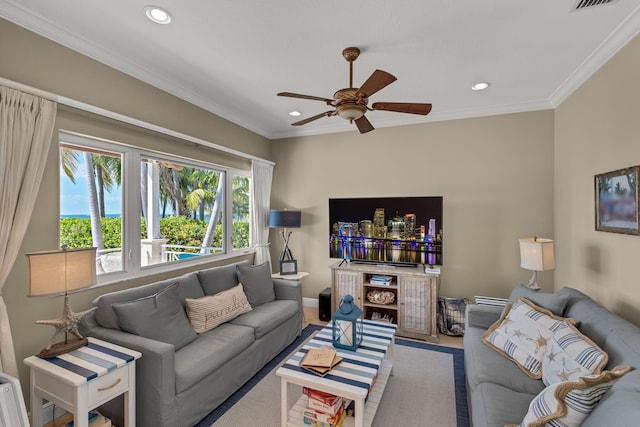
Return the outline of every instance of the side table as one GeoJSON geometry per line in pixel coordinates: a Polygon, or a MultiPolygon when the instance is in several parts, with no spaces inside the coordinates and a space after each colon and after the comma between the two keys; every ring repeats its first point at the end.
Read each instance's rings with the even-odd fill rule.
{"type": "Polygon", "coordinates": [[[307,272],[299,272],[295,274],[285,274],[285,275],[278,273],[274,273],[272,274],[272,278],[288,280],[299,280],[309,275],[309,273],[307,272]]]}
{"type": "Polygon", "coordinates": [[[135,361],[141,357],[141,353],[94,338],[90,337],[88,345],[74,351],[54,357],[44,359],[37,356],[25,358],[24,363],[30,367],[30,391],[32,422],[32,427],[41,427],[43,423],[43,403],[49,401],[74,414],[74,427],[88,427],[88,412],[120,395],[124,395],[124,427],[135,427],[135,361]]]}

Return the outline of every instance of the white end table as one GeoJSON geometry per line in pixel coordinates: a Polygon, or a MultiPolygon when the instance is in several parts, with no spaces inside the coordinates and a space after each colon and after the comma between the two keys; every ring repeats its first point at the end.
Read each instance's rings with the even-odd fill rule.
{"type": "Polygon", "coordinates": [[[91,337],[88,346],[54,357],[45,359],[35,356],[27,357],[24,362],[31,370],[30,392],[32,420],[32,427],[41,427],[43,423],[43,403],[49,401],[74,414],[74,427],[88,427],[88,412],[122,394],[124,395],[124,427],[135,427],[135,361],[141,357],[141,353],[91,337]]]}
{"type": "Polygon", "coordinates": [[[272,274],[272,278],[288,280],[299,280],[309,275],[309,273],[307,272],[299,272],[295,274],[287,274],[283,275],[279,273],[274,273],[272,274]]]}

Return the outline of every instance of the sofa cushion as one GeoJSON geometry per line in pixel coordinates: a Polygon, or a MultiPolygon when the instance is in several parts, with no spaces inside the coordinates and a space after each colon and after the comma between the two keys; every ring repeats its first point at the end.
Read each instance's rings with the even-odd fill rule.
{"type": "Polygon", "coordinates": [[[268,302],[275,300],[275,294],[273,281],[271,275],[270,264],[266,262],[259,265],[250,266],[242,265],[237,265],[237,273],[240,283],[242,283],[244,291],[251,306],[255,307],[268,302]]]}
{"type": "Polygon", "coordinates": [[[176,351],[195,340],[198,336],[191,326],[179,301],[179,282],[167,287],[156,294],[133,301],[113,304],[113,308],[117,314],[122,330],[144,337],[174,345],[176,351]]]}
{"type": "Polygon", "coordinates": [[[95,317],[98,324],[102,327],[119,330],[120,326],[118,315],[111,306],[114,304],[131,301],[157,294],[158,292],[175,283],[180,283],[178,290],[180,302],[184,308],[184,299],[188,297],[191,298],[198,298],[204,296],[204,294],[196,273],[192,272],[175,278],[152,283],[150,284],[104,294],[96,298],[93,302],[93,306],[98,307],[95,313],[95,317]]]}
{"type": "Polygon", "coordinates": [[[533,290],[521,283],[515,287],[510,296],[508,302],[512,303],[519,297],[523,297],[540,307],[544,308],[559,316],[564,316],[564,313],[569,301],[570,297],[569,295],[558,294],[554,293],[545,293],[533,290]]]}
{"type": "MultiPolygon", "coordinates": [[[[545,388],[541,380],[531,378],[523,373],[517,365],[489,347],[482,342],[483,329],[467,327],[464,338],[465,366],[465,372],[468,387],[472,391],[482,383],[493,383],[499,385],[515,392],[522,392],[530,394],[532,398],[545,388]]],[[[516,422],[520,419],[513,419],[508,422],[516,422]]],[[[522,415],[526,412],[526,408],[522,415]]]]}
{"type": "Polygon", "coordinates": [[[587,336],[598,345],[603,347],[607,336],[612,329],[623,330],[638,330],[638,328],[619,316],[615,314],[593,300],[588,296],[581,292],[575,289],[564,287],[557,293],[570,296],[570,302],[565,312],[565,317],[574,318],[580,322],[579,328],[581,332],[587,336]]]}
{"type": "Polygon", "coordinates": [[[501,318],[489,328],[483,336],[483,342],[518,365],[522,371],[533,378],[540,379],[542,375],[542,361],[548,343],[552,336],[555,329],[559,327],[564,319],[555,315],[548,310],[539,307],[522,297],[517,297],[514,303],[507,306],[501,318]]]}
{"type": "Polygon", "coordinates": [[[501,427],[515,422],[519,422],[526,413],[530,402],[535,396],[535,394],[517,392],[513,390],[494,383],[483,383],[475,390],[470,395],[470,408],[473,410],[470,412],[471,424],[474,427],[501,427]]]}
{"type": "Polygon", "coordinates": [[[209,295],[196,299],[186,298],[186,310],[189,321],[191,325],[197,333],[202,333],[214,328],[252,309],[242,289],[242,285],[240,284],[232,288],[214,295],[209,295]]]}
{"type": "MultiPolygon", "coordinates": [[[[570,381],[553,384],[545,389],[531,401],[527,414],[519,425],[514,424],[510,427],[529,427],[544,426],[549,424],[570,427],[579,427],[595,407],[603,396],[613,385],[616,380],[630,370],[629,366],[624,365],[599,374],[585,376],[576,381],[570,381]]],[[[610,414],[611,420],[615,418],[616,414],[610,414]]]]}
{"type": "Polygon", "coordinates": [[[252,328],[240,325],[236,325],[229,323],[224,323],[218,327],[199,335],[197,340],[184,347],[175,354],[176,395],[183,392],[222,366],[252,344],[254,340],[254,332],[252,328]]]}
{"type": "Polygon", "coordinates": [[[601,373],[608,361],[607,354],[587,337],[581,334],[575,326],[564,320],[559,327],[555,329],[546,349],[542,364],[542,380],[546,386],[565,381],[576,381],[583,376],[601,373]]]}
{"type": "Polygon", "coordinates": [[[231,323],[250,327],[254,329],[255,333],[255,340],[260,338],[274,329],[279,325],[298,314],[299,310],[298,302],[291,300],[276,300],[254,307],[251,311],[240,316],[230,321],[231,323]]]}
{"type": "Polygon", "coordinates": [[[249,265],[247,260],[241,262],[202,270],[196,273],[205,295],[213,295],[225,290],[232,288],[238,284],[238,279],[236,269],[237,265],[249,265]]]}

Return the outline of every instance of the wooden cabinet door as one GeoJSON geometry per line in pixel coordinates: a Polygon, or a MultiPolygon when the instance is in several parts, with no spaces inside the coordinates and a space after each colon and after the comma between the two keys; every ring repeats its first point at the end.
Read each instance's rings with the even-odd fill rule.
{"type": "Polygon", "coordinates": [[[332,314],[338,309],[339,302],[344,295],[351,295],[354,299],[355,304],[359,307],[363,307],[362,303],[363,281],[363,273],[359,272],[345,271],[340,271],[334,270],[334,276],[332,294],[332,314]]]}
{"type": "Polygon", "coordinates": [[[436,337],[435,310],[436,299],[435,292],[435,278],[429,277],[421,277],[405,276],[399,278],[399,300],[398,327],[402,335],[418,338],[426,338],[426,336],[436,337]]]}

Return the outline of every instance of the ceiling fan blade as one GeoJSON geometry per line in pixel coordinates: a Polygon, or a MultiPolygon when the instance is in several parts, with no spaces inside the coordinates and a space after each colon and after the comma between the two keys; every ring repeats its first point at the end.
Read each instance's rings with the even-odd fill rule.
{"type": "Polygon", "coordinates": [[[380,70],[375,70],[372,74],[357,91],[355,95],[357,96],[362,95],[367,98],[396,80],[396,77],[384,71],[380,70]]]}
{"type": "Polygon", "coordinates": [[[323,117],[326,116],[330,116],[334,114],[335,110],[331,110],[326,112],[325,112],[305,119],[291,124],[293,125],[291,126],[298,126],[303,125],[323,117]]]}
{"type": "Polygon", "coordinates": [[[369,132],[373,130],[374,130],[374,128],[368,119],[364,115],[359,118],[355,120],[355,122],[361,134],[369,132]]]}
{"type": "Polygon", "coordinates": [[[432,108],[432,104],[426,103],[408,103],[386,102],[377,102],[373,103],[371,108],[374,110],[380,110],[414,114],[426,115],[430,112],[432,108]]]}
{"type": "Polygon", "coordinates": [[[296,98],[312,100],[316,100],[325,102],[330,105],[333,101],[333,99],[331,99],[319,97],[307,95],[293,93],[287,92],[281,92],[276,95],[280,96],[296,98]]]}

